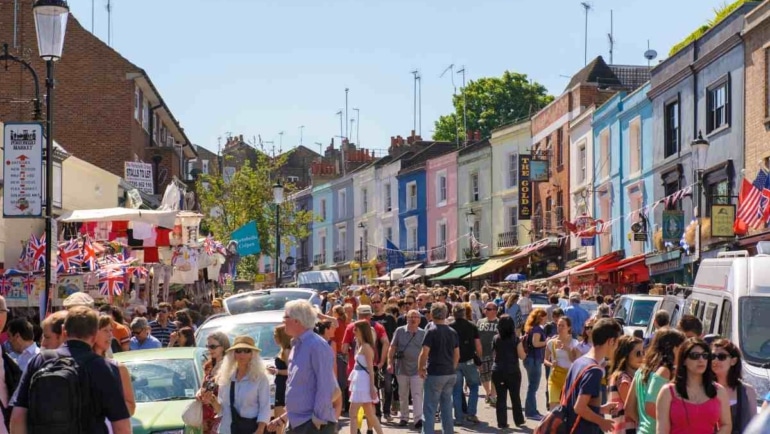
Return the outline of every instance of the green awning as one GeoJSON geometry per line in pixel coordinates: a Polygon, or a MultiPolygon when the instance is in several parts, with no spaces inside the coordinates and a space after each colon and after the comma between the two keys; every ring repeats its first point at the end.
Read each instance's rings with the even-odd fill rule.
{"type": "Polygon", "coordinates": [[[436,277],[431,278],[429,279],[433,281],[450,280],[457,280],[461,279],[472,272],[479,268],[482,264],[470,266],[462,266],[456,267],[448,272],[436,277]]]}

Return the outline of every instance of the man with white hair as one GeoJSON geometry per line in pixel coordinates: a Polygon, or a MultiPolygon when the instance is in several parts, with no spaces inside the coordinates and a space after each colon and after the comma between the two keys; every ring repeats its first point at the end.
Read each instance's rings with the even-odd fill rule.
{"type": "Polygon", "coordinates": [[[316,322],[317,314],[310,302],[306,300],[296,300],[286,303],[283,321],[286,333],[293,338],[288,368],[288,379],[286,389],[286,412],[271,422],[267,431],[274,431],[281,426],[288,424],[292,433],[321,433],[330,434],[336,432],[336,413],[332,403],[338,382],[332,374],[336,369],[335,357],[331,348],[324,339],[313,331],[316,322]]]}

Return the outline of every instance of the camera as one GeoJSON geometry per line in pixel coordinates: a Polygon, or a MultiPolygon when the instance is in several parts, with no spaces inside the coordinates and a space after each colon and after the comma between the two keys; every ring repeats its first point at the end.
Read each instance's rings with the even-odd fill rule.
{"type": "Polygon", "coordinates": [[[402,359],[404,356],[404,352],[402,351],[396,351],[394,357],[394,358],[398,360],[398,359],[402,359]]]}

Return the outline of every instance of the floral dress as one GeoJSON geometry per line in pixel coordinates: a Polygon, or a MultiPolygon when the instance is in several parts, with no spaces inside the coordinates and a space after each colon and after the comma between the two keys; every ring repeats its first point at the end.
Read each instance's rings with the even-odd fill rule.
{"type": "MultiPolygon", "coordinates": [[[[203,434],[215,434],[218,432],[218,428],[220,421],[220,417],[218,417],[217,413],[211,405],[204,403],[202,406],[203,434]]],[[[213,391],[214,396],[218,396],[218,385],[216,381],[216,375],[219,367],[210,365],[204,369],[204,379],[202,385],[203,390],[213,391]]]]}

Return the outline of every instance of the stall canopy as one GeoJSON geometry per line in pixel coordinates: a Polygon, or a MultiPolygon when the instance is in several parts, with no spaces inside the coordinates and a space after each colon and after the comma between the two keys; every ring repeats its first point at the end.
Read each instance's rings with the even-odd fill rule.
{"type": "Polygon", "coordinates": [[[178,211],[167,211],[143,210],[115,207],[117,208],[111,208],[87,210],[79,210],[67,212],[57,219],[61,222],[89,222],[112,221],[127,221],[142,222],[170,229],[174,228],[178,211]]]}
{"type": "Polygon", "coordinates": [[[491,258],[476,270],[475,269],[473,277],[480,277],[494,272],[512,263],[514,259],[513,260],[513,255],[506,256],[497,258],[491,258]]]}
{"type": "Polygon", "coordinates": [[[422,264],[417,264],[410,267],[404,268],[396,268],[392,270],[384,275],[377,278],[376,281],[395,281],[403,279],[407,277],[418,269],[422,264]]]}
{"type": "Polygon", "coordinates": [[[649,270],[645,263],[645,254],[641,254],[618,261],[612,262],[599,265],[595,268],[597,273],[602,273],[622,271],[627,275],[636,275],[637,281],[642,282],[649,280],[649,270]]]}
{"type": "Polygon", "coordinates": [[[593,274],[599,271],[595,268],[601,265],[617,261],[620,256],[620,252],[612,252],[566,270],[559,273],[548,278],[548,280],[559,280],[564,279],[570,276],[576,276],[593,274]]]}
{"type": "Polygon", "coordinates": [[[437,277],[434,277],[430,280],[436,281],[440,281],[459,280],[479,268],[482,265],[478,265],[470,266],[462,266],[456,267],[448,272],[437,277]]]}
{"type": "Polygon", "coordinates": [[[415,275],[418,275],[427,278],[437,275],[447,270],[449,267],[447,264],[446,266],[428,267],[429,268],[419,269],[415,271],[415,275]]]}

